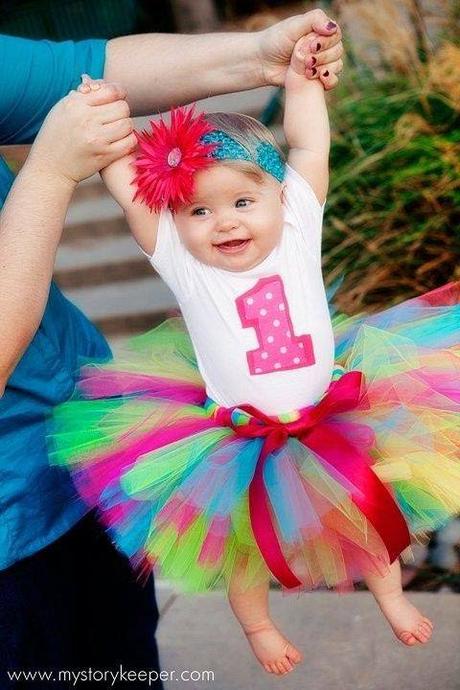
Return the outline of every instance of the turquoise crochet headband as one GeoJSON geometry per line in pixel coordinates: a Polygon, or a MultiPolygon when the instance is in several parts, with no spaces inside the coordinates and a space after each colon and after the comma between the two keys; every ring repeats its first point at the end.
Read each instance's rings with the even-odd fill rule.
{"type": "Polygon", "coordinates": [[[276,148],[268,142],[260,141],[250,148],[243,145],[221,130],[213,129],[202,114],[197,115],[193,106],[189,108],[177,108],[172,110],[170,123],[165,122],[161,117],[158,122],[150,121],[151,131],[136,132],[138,148],[134,164],[136,173],[133,182],[137,188],[133,200],[138,198],[151,209],[158,212],[167,207],[175,212],[182,204],[189,203],[193,196],[193,178],[196,173],[212,165],[212,161],[225,160],[243,160],[253,163],[280,182],[284,179],[285,163],[276,148]]]}
{"type": "Polygon", "coordinates": [[[253,154],[245,147],[223,131],[219,130],[214,130],[202,136],[201,141],[205,144],[215,144],[215,149],[206,155],[211,158],[219,160],[245,160],[254,163],[267,173],[271,175],[280,182],[283,181],[285,173],[285,164],[279,152],[268,142],[259,142],[256,146],[253,154]]]}

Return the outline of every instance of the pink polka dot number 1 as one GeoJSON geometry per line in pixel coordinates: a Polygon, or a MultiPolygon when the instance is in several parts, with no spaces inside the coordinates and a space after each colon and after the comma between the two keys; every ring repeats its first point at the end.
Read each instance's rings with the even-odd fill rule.
{"type": "Polygon", "coordinates": [[[315,360],[311,335],[295,336],[282,279],[278,274],[259,280],[254,287],[236,299],[236,305],[243,328],[253,327],[256,332],[259,347],[255,350],[247,352],[247,359],[251,375],[264,374],[310,366],[315,364],[315,360]]]}

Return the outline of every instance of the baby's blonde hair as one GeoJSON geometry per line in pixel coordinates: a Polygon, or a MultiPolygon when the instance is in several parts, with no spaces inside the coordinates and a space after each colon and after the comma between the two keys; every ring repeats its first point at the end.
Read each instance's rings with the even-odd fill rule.
{"type": "MultiPolygon", "coordinates": [[[[268,144],[273,147],[284,161],[285,157],[281,149],[271,131],[260,122],[251,116],[239,113],[233,113],[216,112],[204,114],[206,121],[216,130],[222,131],[247,150],[251,158],[255,161],[257,158],[257,146],[262,143],[268,144]]],[[[253,178],[260,182],[267,173],[263,170],[254,162],[238,159],[218,159],[219,164],[228,165],[253,178]]]]}

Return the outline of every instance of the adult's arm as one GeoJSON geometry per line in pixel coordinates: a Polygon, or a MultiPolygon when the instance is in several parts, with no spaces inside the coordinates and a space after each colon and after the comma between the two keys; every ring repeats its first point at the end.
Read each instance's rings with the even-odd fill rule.
{"type": "MultiPolygon", "coordinates": [[[[7,380],[31,339],[42,317],[49,289],[56,249],[63,227],[66,212],[73,188],[73,184],[50,173],[44,162],[29,158],[6,198],[0,217],[0,392],[4,387],[7,380]]],[[[79,83],[81,72],[90,72],[102,78],[104,68],[106,41],[63,42],[35,41],[0,34],[0,144],[19,144],[33,141],[43,122],[54,105],[79,83]]],[[[66,134],[65,127],[48,148],[56,152],[66,134]]],[[[0,207],[8,189],[7,182],[4,175],[0,180],[0,207]]]]}
{"type": "MultiPolygon", "coordinates": [[[[304,14],[291,17],[263,31],[248,33],[219,33],[198,35],[148,34],[121,37],[110,40],[107,45],[104,78],[123,85],[128,94],[128,101],[133,115],[149,114],[159,110],[165,110],[176,104],[189,102],[213,95],[254,88],[265,85],[283,85],[293,48],[299,38],[312,32],[320,34],[320,49],[317,53],[317,40],[312,42],[312,52],[321,56],[321,64],[332,63],[329,69],[332,74],[342,52],[340,28],[332,23],[322,10],[314,10],[304,14]]],[[[327,89],[327,76],[324,81],[327,89]]]]}
{"type": "Polygon", "coordinates": [[[133,151],[136,142],[126,101],[116,85],[106,85],[97,91],[84,95],[74,91],[56,104],[47,117],[34,143],[28,158],[12,186],[0,215],[0,395],[8,379],[39,325],[46,305],[57,248],[63,229],[66,212],[74,190],[78,182],[133,151]]]}
{"type": "Polygon", "coordinates": [[[49,173],[32,163],[27,163],[20,172],[8,196],[0,216],[0,397],[3,393],[8,379],[39,325],[46,304],[54,265],[56,250],[62,231],[67,210],[75,185],[62,176],[49,173]]]}

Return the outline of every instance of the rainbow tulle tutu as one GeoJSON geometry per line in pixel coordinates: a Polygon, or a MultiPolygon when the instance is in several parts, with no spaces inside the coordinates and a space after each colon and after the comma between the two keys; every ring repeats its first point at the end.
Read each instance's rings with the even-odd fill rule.
{"type": "Polygon", "coordinates": [[[391,561],[414,539],[422,540],[460,510],[460,284],[451,284],[372,316],[334,316],[337,366],[331,388],[317,404],[276,421],[244,406],[226,411],[207,398],[190,341],[181,319],[173,319],[131,341],[125,355],[108,363],[85,365],[74,399],[57,408],[49,438],[51,462],[70,468],[79,492],[91,507],[96,505],[115,543],[142,573],[153,569],[189,592],[227,586],[235,576],[243,589],[258,583],[271,573],[287,588],[310,589],[320,586],[348,589],[367,572],[385,574],[391,561]]]}

